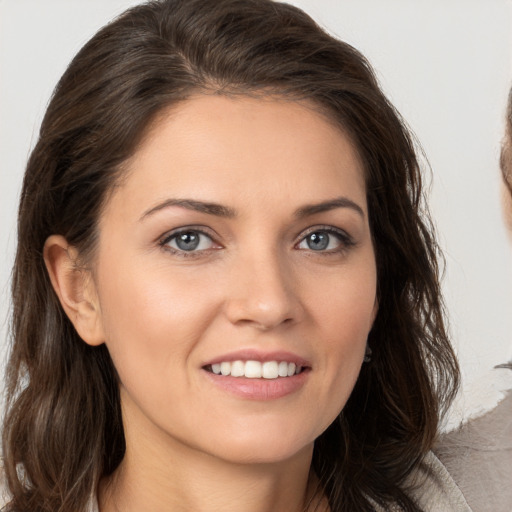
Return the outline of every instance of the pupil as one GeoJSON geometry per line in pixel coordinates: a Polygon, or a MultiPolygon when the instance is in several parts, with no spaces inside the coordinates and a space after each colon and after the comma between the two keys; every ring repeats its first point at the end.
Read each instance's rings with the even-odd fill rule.
{"type": "Polygon", "coordinates": [[[181,233],[177,238],[176,241],[177,246],[182,250],[189,251],[196,249],[199,244],[199,237],[197,233],[191,232],[181,233]]]}
{"type": "Polygon", "coordinates": [[[329,243],[329,235],[324,232],[316,232],[309,235],[307,243],[309,248],[313,250],[323,250],[327,248],[329,243]]]}

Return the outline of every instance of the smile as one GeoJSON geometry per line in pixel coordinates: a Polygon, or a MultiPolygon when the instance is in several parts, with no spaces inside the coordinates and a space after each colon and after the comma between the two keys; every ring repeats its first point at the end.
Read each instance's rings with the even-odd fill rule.
{"type": "Polygon", "coordinates": [[[241,377],[251,379],[276,379],[280,377],[289,377],[302,373],[303,367],[292,362],[282,361],[270,361],[262,362],[254,360],[236,360],[234,361],[224,361],[219,363],[208,365],[205,369],[217,375],[236,377],[241,377]]]}

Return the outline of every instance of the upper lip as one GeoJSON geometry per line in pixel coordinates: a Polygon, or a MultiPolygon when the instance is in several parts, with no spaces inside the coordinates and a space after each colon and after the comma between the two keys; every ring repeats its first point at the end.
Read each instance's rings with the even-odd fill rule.
{"type": "Polygon", "coordinates": [[[244,349],[217,356],[212,359],[207,361],[203,366],[207,366],[224,362],[231,362],[239,360],[245,361],[249,361],[249,360],[262,362],[275,361],[279,362],[284,361],[297,364],[295,366],[311,367],[311,363],[304,358],[288,351],[264,351],[252,349],[244,349]]]}

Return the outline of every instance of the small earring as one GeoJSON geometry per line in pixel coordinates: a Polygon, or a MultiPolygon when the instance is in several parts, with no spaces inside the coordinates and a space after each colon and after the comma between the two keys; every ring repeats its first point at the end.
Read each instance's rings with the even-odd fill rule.
{"type": "Polygon", "coordinates": [[[367,363],[371,362],[372,356],[372,349],[367,345],[364,358],[362,362],[367,363]]]}

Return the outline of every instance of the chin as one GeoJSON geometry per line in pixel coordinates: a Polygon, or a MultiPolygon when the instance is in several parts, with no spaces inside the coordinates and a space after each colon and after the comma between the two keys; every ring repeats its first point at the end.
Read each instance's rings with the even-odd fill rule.
{"type": "Polygon", "coordinates": [[[261,465],[275,464],[279,464],[294,458],[311,457],[313,450],[313,442],[303,446],[292,446],[287,443],[280,443],[270,442],[263,446],[259,444],[243,445],[236,444],[225,448],[222,454],[217,454],[224,460],[232,464],[250,465],[263,464],[261,465]]]}
{"type": "Polygon", "coordinates": [[[206,450],[212,455],[231,463],[240,464],[274,464],[290,460],[295,457],[311,457],[314,443],[315,436],[300,432],[291,433],[289,429],[273,428],[270,432],[267,428],[250,431],[246,430],[236,432],[226,431],[215,439],[210,439],[208,443],[212,449],[206,450]]]}

